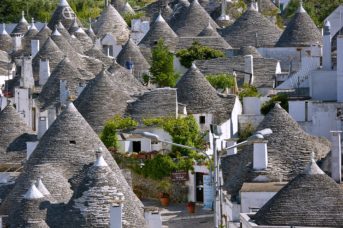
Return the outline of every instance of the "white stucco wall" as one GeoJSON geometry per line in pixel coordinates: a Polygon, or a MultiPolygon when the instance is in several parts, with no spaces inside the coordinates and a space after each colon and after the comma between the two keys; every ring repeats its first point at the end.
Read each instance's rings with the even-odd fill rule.
{"type": "Polygon", "coordinates": [[[243,114],[256,115],[261,115],[261,108],[262,104],[271,99],[268,97],[244,97],[243,100],[243,114]]]}
{"type": "Polygon", "coordinates": [[[252,212],[252,209],[260,208],[277,193],[275,192],[241,192],[241,213],[248,213],[252,212]]]}
{"type": "Polygon", "coordinates": [[[312,72],[309,82],[310,84],[310,96],[315,100],[329,101],[333,101],[337,99],[337,76],[336,71],[329,71],[320,70],[312,72]]]}

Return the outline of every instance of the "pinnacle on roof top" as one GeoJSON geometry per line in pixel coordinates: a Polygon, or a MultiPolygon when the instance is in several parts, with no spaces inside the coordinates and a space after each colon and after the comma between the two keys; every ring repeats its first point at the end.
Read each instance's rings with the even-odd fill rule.
{"type": "Polygon", "coordinates": [[[61,0],[59,4],[59,6],[69,6],[69,2],[68,4],[67,0],[61,0]]]}
{"type": "Polygon", "coordinates": [[[329,20],[328,19],[325,23],[326,28],[327,27],[331,27],[331,24],[329,20]]]}
{"type": "Polygon", "coordinates": [[[303,174],[310,175],[321,175],[325,174],[318,166],[316,163],[315,159],[315,155],[313,151],[311,155],[311,160],[307,167],[305,169],[303,173],[303,174]]]}
{"type": "Polygon", "coordinates": [[[50,194],[50,193],[43,183],[42,181],[42,177],[39,177],[36,185],[37,189],[45,196],[51,195],[50,194]]]}
{"type": "Polygon", "coordinates": [[[74,32],[79,33],[85,33],[85,31],[80,27],[74,32]]]}
{"type": "Polygon", "coordinates": [[[57,36],[61,36],[61,34],[58,30],[58,28],[59,27],[55,26],[55,29],[53,33],[52,34],[52,35],[57,36]]]}
{"type": "Polygon", "coordinates": [[[24,199],[26,199],[30,200],[43,198],[44,196],[37,188],[34,183],[34,181],[31,185],[31,186],[24,195],[24,199]]]}
{"type": "Polygon", "coordinates": [[[104,159],[102,155],[100,155],[97,159],[95,163],[94,164],[95,167],[107,167],[108,165],[104,159]]]}
{"type": "Polygon", "coordinates": [[[301,0],[300,2],[300,6],[297,12],[300,13],[306,13],[306,11],[303,6],[303,1],[301,0]]]}
{"type": "Polygon", "coordinates": [[[3,23],[2,28],[1,34],[4,34],[2,35],[7,34],[8,36],[7,30],[6,32],[6,27],[5,23],[3,23]]]}
{"type": "Polygon", "coordinates": [[[192,63],[191,68],[193,69],[197,69],[197,65],[196,67],[195,63],[192,63]]]}
{"type": "Polygon", "coordinates": [[[165,21],[161,13],[162,12],[160,12],[158,17],[156,18],[155,22],[165,22],[165,21]]]}
{"type": "Polygon", "coordinates": [[[33,30],[38,30],[35,25],[34,22],[34,18],[32,18],[31,23],[30,30],[35,29],[33,30]]]}
{"type": "Polygon", "coordinates": [[[248,5],[248,9],[246,10],[258,11],[255,7],[255,6],[254,2],[252,2],[248,5]]]}
{"type": "Polygon", "coordinates": [[[25,18],[25,13],[26,12],[22,11],[22,16],[20,20],[20,22],[28,23],[26,19],[25,18]]]}

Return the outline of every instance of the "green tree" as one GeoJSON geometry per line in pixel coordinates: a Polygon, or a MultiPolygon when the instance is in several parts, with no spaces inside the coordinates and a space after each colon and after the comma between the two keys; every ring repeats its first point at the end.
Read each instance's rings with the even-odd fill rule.
{"type": "Polygon", "coordinates": [[[117,115],[113,117],[113,119],[107,121],[105,125],[103,130],[100,135],[100,138],[104,144],[107,148],[113,148],[117,149],[119,145],[118,146],[118,141],[117,134],[118,130],[125,130],[132,129],[138,126],[138,122],[129,117],[124,118],[118,115],[117,115]]]}
{"type": "Polygon", "coordinates": [[[235,86],[235,80],[233,75],[224,73],[220,73],[222,74],[212,74],[206,75],[206,78],[215,89],[223,89],[230,88],[234,86],[235,86]]]}
{"type": "Polygon", "coordinates": [[[278,94],[274,96],[273,96],[270,100],[263,103],[261,109],[261,113],[265,115],[275,106],[275,103],[280,102],[281,107],[283,107],[288,113],[288,96],[285,94],[278,94]]]}
{"type": "Polygon", "coordinates": [[[242,102],[243,100],[243,98],[246,97],[260,97],[261,95],[258,91],[256,87],[253,86],[248,84],[244,84],[240,92],[239,93],[239,97],[242,102]]]}
{"type": "Polygon", "coordinates": [[[176,85],[176,81],[179,76],[179,75],[174,72],[173,58],[173,54],[169,52],[168,48],[167,47],[162,39],[160,39],[157,44],[152,50],[152,64],[150,70],[151,75],[152,73],[151,79],[150,77],[151,82],[156,84],[160,87],[173,87],[176,85]]]}
{"type": "Polygon", "coordinates": [[[180,58],[180,61],[182,65],[188,68],[191,67],[193,61],[196,60],[206,60],[220,57],[224,57],[224,53],[222,51],[218,50],[202,45],[201,44],[197,42],[193,42],[192,46],[187,49],[182,49],[176,53],[176,56],[180,58]]]}

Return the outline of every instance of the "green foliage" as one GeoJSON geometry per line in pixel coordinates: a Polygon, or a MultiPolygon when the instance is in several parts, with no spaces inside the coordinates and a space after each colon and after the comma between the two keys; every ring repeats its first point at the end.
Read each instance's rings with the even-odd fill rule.
{"type": "Polygon", "coordinates": [[[141,8],[155,1],[153,0],[128,0],[128,2],[131,6],[132,8],[137,9],[141,8]]]}
{"type": "MultiPolygon", "coordinates": [[[[342,5],[342,0],[303,0],[303,5],[305,9],[311,17],[317,26],[322,27],[324,22],[325,18],[331,14],[333,10],[335,10],[341,3],[342,5]]],[[[286,19],[290,19],[295,13],[299,7],[301,1],[297,0],[291,0],[289,4],[288,4],[284,15],[286,19]]]]}
{"type": "Polygon", "coordinates": [[[234,86],[235,86],[235,80],[233,75],[224,73],[220,73],[222,74],[212,74],[206,75],[206,78],[215,89],[221,89],[230,88],[234,86]]]}
{"type": "Polygon", "coordinates": [[[182,65],[188,68],[191,67],[193,61],[196,60],[206,60],[220,57],[224,57],[224,53],[222,51],[218,50],[202,45],[201,44],[197,42],[193,42],[192,46],[187,49],[183,49],[177,52],[176,56],[180,58],[180,61],[182,65]]]}
{"type": "Polygon", "coordinates": [[[123,17],[126,22],[127,23],[130,28],[131,26],[131,21],[134,19],[139,19],[143,17],[144,15],[144,13],[143,12],[139,12],[137,13],[133,13],[135,14],[130,13],[126,13],[123,17]]]}
{"type": "MultiPolygon", "coordinates": [[[[1,0],[0,9],[0,17],[3,22],[16,22],[20,19],[21,15],[21,11],[25,11],[27,20],[33,17],[37,21],[49,21],[52,14],[56,8],[60,0],[32,0],[28,1],[20,0],[1,0]]],[[[80,20],[86,25],[88,24],[88,19],[91,18],[95,19],[100,13],[104,6],[104,0],[68,0],[70,5],[76,13],[80,20]]]]}
{"type": "Polygon", "coordinates": [[[241,101],[242,101],[244,97],[260,97],[261,95],[258,91],[256,87],[253,86],[248,84],[244,84],[241,91],[240,90],[239,97],[241,101]]]}
{"type": "Polygon", "coordinates": [[[253,125],[251,124],[253,123],[248,123],[246,127],[239,132],[239,138],[238,142],[241,142],[247,139],[254,133],[255,129],[253,125]]]}
{"type": "Polygon", "coordinates": [[[270,100],[262,104],[261,111],[262,114],[266,115],[274,106],[276,102],[280,102],[281,107],[283,107],[288,113],[288,96],[285,94],[278,94],[274,96],[270,99],[270,100]]]}
{"type": "Polygon", "coordinates": [[[152,75],[150,79],[152,83],[156,84],[160,87],[173,87],[176,85],[176,81],[179,76],[179,75],[174,72],[173,57],[174,59],[173,54],[169,52],[168,47],[164,44],[164,40],[160,39],[157,44],[152,50],[152,62],[150,70],[150,72],[152,75]]]}
{"type": "Polygon", "coordinates": [[[117,115],[113,117],[113,119],[107,121],[105,125],[103,130],[100,135],[100,138],[106,147],[108,148],[112,147],[113,148],[118,148],[118,141],[117,134],[118,130],[125,130],[132,129],[138,126],[138,122],[129,117],[124,118],[118,115],[117,115]]]}
{"type": "Polygon", "coordinates": [[[143,166],[141,170],[141,174],[152,179],[159,180],[163,179],[165,177],[170,176],[172,171],[176,170],[176,166],[173,161],[173,160],[170,156],[166,155],[160,155],[160,154],[150,160],[145,161],[145,165],[143,166]]]}
{"type": "MultiPolygon", "coordinates": [[[[159,126],[171,135],[173,142],[176,143],[185,145],[197,148],[205,148],[205,141],[203,140],[203,136],[197,123],[193,116],[188,116],[184,118],[170,118],[166,117],[162,118],[154,118],[142,120],[146,126],[159,126]]],[[[187,156],[195,158],[197,157],[197,153],[188,149],[184,149],[177,147],[173,147],[174,154],[179,154],[183,156],[187,156]]]]}

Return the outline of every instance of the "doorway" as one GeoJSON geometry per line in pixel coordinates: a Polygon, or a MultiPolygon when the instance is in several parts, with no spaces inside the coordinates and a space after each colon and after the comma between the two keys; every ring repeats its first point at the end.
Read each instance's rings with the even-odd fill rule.
{"type": "Polygon", "coordinates": [[[141,141],[134,141],[132,142],[133,146],[133,152],[140,152],[141,150],[141,141]]]}
{"type": "Polygon", "coordinates": [[[200,202],[203,203],[204,199],[204,193],[203,176],[205,174],[198,172],[195,173],[196,183],[196,202],[200,202]]]}

